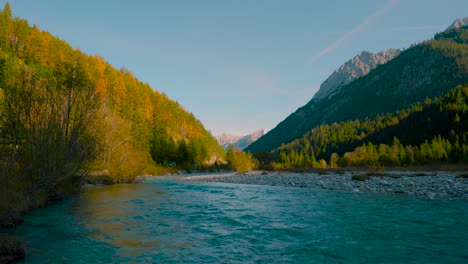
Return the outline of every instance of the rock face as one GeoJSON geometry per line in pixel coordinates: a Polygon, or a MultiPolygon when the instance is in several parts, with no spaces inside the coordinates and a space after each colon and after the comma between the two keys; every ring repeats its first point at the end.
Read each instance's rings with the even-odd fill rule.
{"type": "Polygon", "coordinates": [[[233,145],[235,147],[236,147],[240,149],[244,149],[259,138],[264,135],[264,131],[263,130],[259,130],[251,134],[245,136],[236,141],[233,145]]]}
{"type": "Polygon", "coordinates": [[[454,28],[459,28],[463,27],[468,26],[468,17],[466,17],[462,19],[457,19],[445,30],[456,29],[454,28]]]}
{"type": "Polygon", "coordinates": [[[379,65],[384,64],[396,57],[402,52],[398,49],[391,49],[375,54],[364,50],[361,54],[357,55],[342,65],[331,74],[321,85],[319,91],[315,94],[314,99],[319,100],[327,97],[331,97],[335,95],[346,85],[357,78],[368,74],[371,70],[375,69],[379,65]]]}
{"type": "Polygon", "coordinates": [[[263,136],[264,132],[263,130],[258,130],[251,134],[243,136],[240,136],[224,133],[215,137],[218,140],[219,144],[223,146],[223,148],[227,150],[231,145],[236,148],[243,149],[247,147],[252,143],[262,136],[263,136]]]}
{"type": "Polygon", "coordinates": [[[233,144],[237,141],[243,137],[241,136],[235,135],[227,133],[223,133],[223,134],[215,136],[215,138],[221,146],[226,149],[228,146],[233,144]]]}

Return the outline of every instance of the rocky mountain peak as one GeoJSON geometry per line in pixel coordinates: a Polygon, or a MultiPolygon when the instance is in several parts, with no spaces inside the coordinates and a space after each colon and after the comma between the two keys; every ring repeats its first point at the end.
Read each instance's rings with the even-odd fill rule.
{"type": "Polygon", "coordinates": [[[227,133],[225,133],[215,136],[215,138],[218,142],[219,144],[223,146],[232,144],[241,138],[243,137],[241,136],[235,135],[227,133]]]}
{"type": "Polygon", "coordinates": [[[224,133],[215,137],[218,140],[219,144],[223,146],[223,148],[227,149],[231,146],[235,147],[236,148],[243,149],[247,147],[252,143],[264,135],[264,130],[259,130],[250,134],[242,136],[232,135],[233,134],[224,133]]]}
{"type": "Polygon", "coordinates": [[[368,51],[364,51],[354,57],[342,65],[329,76],[321,85],[319,91],[315,94],[314,99],[319,100],[328,97],[333,96],[341,90],[341,88],[357,78],[366,75],[380,64],[384,64],[396,57],[402,52],[398,49],[390,49],[376,54],[368,51]]]}
{"type": "Polygon", "coordinates": [[[454,29],[456,28],[460,28],[466,26],[468,26],[468,17],[466,17],[462,19],[459,18],[454,21],[446,30],[454,29]]]}

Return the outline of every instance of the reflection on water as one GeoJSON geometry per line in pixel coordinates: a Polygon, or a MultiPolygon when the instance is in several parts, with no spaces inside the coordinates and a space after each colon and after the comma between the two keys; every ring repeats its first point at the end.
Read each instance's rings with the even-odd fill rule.
{"type": "Polygon", "coordinates": [[[35,211],[28,215],[25,224],[12,232],[26,241],[29,253],[25,263],[103,263],[224,262],[356,263],[369,262],[390,263],[413,262],[424,263],[467,262],[468,207],[465,201],[438,201],[387,195],[358,194],[295,188],[206,183],[178,182],[173,179],[160,177],[142,183],[130,185],[117,185],[90,189],[82,196],[35,211]]]}

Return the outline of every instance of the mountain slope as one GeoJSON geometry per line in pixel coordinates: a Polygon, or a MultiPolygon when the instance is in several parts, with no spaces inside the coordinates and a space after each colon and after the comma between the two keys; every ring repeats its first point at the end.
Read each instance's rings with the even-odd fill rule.
{"type": "Polygon", "coordinates": [[[286,144],[275,150],[280,159],[276,165],[280,167],[321,167],[325,162],[318,163],[317,160],[323,159],[334,167],[339,162],[341,166],[358,165],[370,165],[374,166],[393,165],[414,165],[434,161],[468,162],[468,100],[468,86],[459,86],[442,96],[434,99],[416,103],[412,107],[361,121],[355,120],[319,126],[306,133],[302,138],[286,144]],[[343,157],[340,163],[339,156],[343,157]]]}
{"type": "Polygon", "coordinates": [[[269,151],[302,136],[308,131],[319,125],[374,116],[380,113],[392,112],[406,107],[427,97],[432,98],[447,92],[453,87],[468,82],[468,61],[467,28],[457,28],[436,34],[435,39],[411,46],[394,59],[383,65],[379,66],[368,74],[350,83],[341,89],[339,93],[330,98],[325,98],[319,101],[312,100],[292,114],[261,138],[245,149],[252,152],[269,151]]]}
{"type": "Polygon", "coordinates": [[[379,65],[384,64],[391,60],[400,54],[402,51],[395,49],[391,49],[375,54],[364,50],[361,54],[357,55],[342,65],[336,70],[322,83],[318,92],[314,95],[314,99],[319,100],[327,97],[331,97],[336,94],[339,93],[341,88],[357,78],[367,74],[379,65]]]}

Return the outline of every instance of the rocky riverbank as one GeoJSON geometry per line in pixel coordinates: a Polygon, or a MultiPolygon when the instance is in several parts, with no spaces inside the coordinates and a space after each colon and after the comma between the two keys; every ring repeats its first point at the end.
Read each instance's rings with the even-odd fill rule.
{"type": "Polygon", "coordinates": [[[421,172],[397,171],[375,172],[360,171],[346,172],[328,172],[324,171],[316,173],[260,172],[251,172],[243,174],[228,173],[224,174],[185,177],[180,180],[187,181],[199,181],[263,185],[314,188],[357,192],[392,193],[416,196],[421,196],[433,199],[468,199],[468,172],[446,172],[442,171],[434,172],[421,172]]]}

